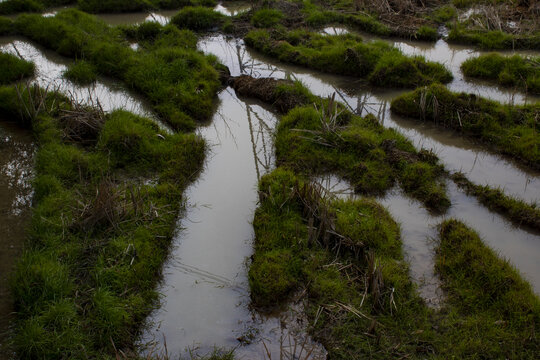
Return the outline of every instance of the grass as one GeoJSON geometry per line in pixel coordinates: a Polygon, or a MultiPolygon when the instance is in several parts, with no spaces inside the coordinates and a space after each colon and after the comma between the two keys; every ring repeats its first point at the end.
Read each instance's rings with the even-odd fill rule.
{"type": "Polygon", "coordinates": [[[540,57],[525,57],[518,55],[508,56],[504,56],[494,53],[467,59],[461,66],[462,71],[466,76],[476,78],[485,79],[496,82],[502,86],[518,88],[526,92],[530,92],[536,94],[540,94],[540,57]]]}
{"type": "Polygon", "coordinates": [[[214,67],[219,67],[217,57],[204,55],[197,50],[195,36],[189,31],[182,31],[171,25],[162,26],[155,30],[155,36],[145,43],[145,51],[135,51],[130,48],[121,29],[113,28],[92,16],[76,10],[66,10],[49,19],[34,15],[21,15],[15,21],[16,31],[36,42],[65,56],[85,61],[93,65],[99,74],[122,80],[130,87],[146,96],[162,119],[167,122],[175,129],[188,131],[193,130],[198,122],[207,120],[213,112],[213,100],[220,85],[218,74],[214,67]]]}
{"type": "Polygon", "coordinates": [[[505,216],[518,225],[525,225],[540,230],[540,210],[535,203],[530,204],[516,198],[505,195],[503,189],[494,189],[486,185],[482,186],[473,183],[466,178],[464,174],[460,173],[454,173],[451,178],[462,188],[465,189],[467,193],[472,194],[477,197],[479,201],[490,209],[499,213],[505,216]]]}
{"type": "Polygon", "coordinates": [[[530,35],[514,35],[498,30],[470,30],[458,24],[451,29],[448,37],[448,41],[453,43],[466,44],[477,46],[482,49],[489,50],[522,49],[540,49],[540,33],[537,32],[530,35]]]}
{"type": "Polygon", "coordinates": [[[79,9],[91,13],[109,13],[134,12],[147,10],[166,9],[176,9],[188,6],[196,6],[200,5],[213,7],[217,4],[214,0],[79,0],[77,2],[79,9]]]}
{"type": "Polygon", "coordinates": [[[64,73],[64,77],[78,84],[83,85],[91,84],[97,80],[97,73],[93,65],[85,61],[76,61],[75,63],[71,64],[68,68],[64,73]]]}
{"type": "Polygon", "coordinates": [[[443,166],[439,164],[436,156],[427,150],[417,151],[411,142],[395,130],[386,128],[372,115],[362,117],[354,115],[332,99],[322,99],[314,96],[299,82],[293,83],[268,79],[246,80],[250,78],[246,76],[233,80],[232,85],[240,95],[255,97],[274,105],[285,114],[278,124],[275,141],[277,164],[305,174],[316,175],[327,173],[334,173],[345,178],[354,186],[356,191],[365,194],[382,194],[399,182],[407,193],[423,202],[429,209],[444,212],[450,204],[447,196],[443,179],[445,174],[443,166]]]}
{"type": "Polygon", "coordinates": [[[39,145],[35,167],[33,215],[24,252],[19,261],[12,280],[17,316],[14,345],[19,357],[69,359],[114,358],[117,349],[127,352],[132,349],[140,327],[158,299],[155,286],[167,254],[182,201],[182,191],[202,167],[206,146],[201,138],[192,134],[168,134],[161,132],[153,121],[122,111],[104,114],[98,110],[74,104],[61,95],[21,86],[0,88],[0,109],[5,113],[15,112],[20,123],[31,127],[39,145]],[[73,134],[74,128],[84,135],[86,142],[77,141],[73,134]],[[34,100],[20,102],[17,92],[25,99],[34,100]],[[91,124],[98,131],[86,132],[91,124]],[[88,119],[101,119],[90,124],[88,119]],[[45,106],[31,107],[42,102],[45,106]]]}
{"type": "Polygon", "coordinates": [[[535,337],[535,331],[540,323],[540,302],[531,287],[507,261],[499,258],[492,250],[485,246],[477,234],[463,223],[455,220],[447,220],[440,225],[440,241],[436,249],[436,271],[441,276],[448,298],[449,312],[442,324],[442,332],[445,336],[444,350],[454,354],[455,358],[476,358],[480,353],[484,358],[534,359],[540,350],[539,344],[535,337]]]}
{"type": "Polygon", "coordinates": [[[398,114],[424,121],[430,121],[440,126],[454,129],[473,139],[477,140],[500,153],[508,155],[533,168],[538,168],[540,164],[540,158],[537,114],[540,109],[540,104],[536,104],[520,106],[505,105],[470,94],[460,93],[453,93],[441,85],[436,84],[428,87],[420,88],[394,99],[391,106],[392,111],[398,114]]]}
{"type": "Polygon", "coordinates": [[[18,57],[7,53],[0,52],[0,85],[8,84],[34,75],[35,69],[34,64],[18,57]]]}
{"type": "Polygon", "coordinates": [[[210,8],[198,6],[200,7],[187,7],[183,9],[171,19],[171,22],[179,28],[183,28],[198,31],[209,30],[219,28],[223,23],[225,19],[224,15],[210,8]]]}
{"type": "Polygon", "coordinates": [[[452,75],[443,65],[427,61],[421,57],[411,57],[403,55],[400,50],[380,41],[364,43],[360,37],[352,34],[329,36],[303,30],[283,31],[254,30],[247,34],[245,38],[246,44],[263,53],[276,58],[284,62],[305,66],[316,70],[343,75],[355,76],[368,79],[370,83],[378,86],[399,88],[408,87],[415,87],[436,82],[446,83],[452,80],[452,75]]]}
{"type": "Polygon", "coordinates": [[[251,22],[255,27],[260,28],[268,28],[277,26],[281,21],[285,17],[281,11],[274,9],[270,9],[266,8],[262,9],[256,11],[251,18],[251,22]]]}

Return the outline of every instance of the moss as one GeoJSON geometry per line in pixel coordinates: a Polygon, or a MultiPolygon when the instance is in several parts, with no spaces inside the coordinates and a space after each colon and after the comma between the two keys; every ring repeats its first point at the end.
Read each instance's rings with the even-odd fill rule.
{"type": "Polygon", "coordinates": [[[71,64],[68,68],[64,73],[64,77],[74,82],[82,85],[91,84],[97,80],[97,74],[95,69],[93,65],[85,61],[76,61],[75,63],[71,64]]]}
{"type": "Polygon", "coordinates": [[[255,27],[262,28],[267,28],[274,27],[279,24],[284,17],[283,13],[281,11],[274,9],[261,9],[256,11],[251,18],[251,22],[255,27]]]}
{"type": "Polygon", "coordinates": [[[437,23],[443,24],[457,17],[457,13],[456,8],[451,5],[445,5],[443,6],[438,8],[434,11],[433,12],[431,16],[437,23]]]}
{"type": "Polygon", "coordinates": [[[532,227],[536,229],[540,229],[540,210],[535,203],[530,204],[516,198],[511,197],[505,194],[503,190],[498,188],[494,189],[486,185],[482,186],[473,183],[466,178],[464,174],[460,173],[454,173],[451,178],[462,188],[468,193],[477,197],[479,201],[490,209],[499,213],[505,216],[518,225],[524,225],[532,227]]]}
{"type": "Polygon", "coordinates": [[[176,9],[189,6],[195,6],[199,5],[212,7],[216,5],[215,0],[78,0],[78,6],[81,10],[92,13],[108,13],[129,12],[133,12],[154,9],[176,9]]]}
{"type": "Polygon", "coordinates": [[[477,234],[461,222],[454,220],[447,220],[440,225],[440,241],[436,249],[436,270],[442,278],[444,288],[447,292],[450,306],[450,313],[443,323],[442,331],[446,338],[444,349],[459,358],[465,358],[481,354],[490,358],[534,358],[539,350],[538,342],[531,336],[540,323],[540,301],[534,294],[531,287],[507,261],[499,258],[492,250],[485,246],[477,234]]]}
{"type": "Polygon", "coordinates": [[[286,32],[256,30],[247,34],[245,38],[246,44],[266,54],[277,58],[281,61],[300,65],[327,72],[368,78],[371,83],[382,86],[399,87],[414,87],[435,81],[448,82],[452,79],[451,73],[440,64],[429,62],[419,56],[414,58],[403,55],[399,50],[381,42],[364,43],[360,37],[349,34],[345,35],[327,36],[302,30],[286,32]]]}
{"type": "Polygon", "coordinates": [[[0,84],[6,84],[20,80],[24,78],[30,77],[34,75],[35,69],[34,64],[11,54],[5,53],[0,52],[0,84]]]}
{"type": "MultiPolygon", "coordinates": [[[[64,141],[65,123],[57,117],[62,109],[72,109],[67,99],[51,93],[44,98],[50,104],[29,119],[39,142],[36,163],[35,195],[33,213],[24,252],[14,274],[12,284],[17,314],[14,344],[19,355],[30,358],[110,358],[119,350],[127,352],[134,348],[135,336],[158,298],[155,288],[161,267],[166,257],[181,204],[182,192],[202,166],[206,149],[203,139],[193,134],[165,134],[151,121],[124,111],[117,111],[107,115],[96,143],[86,145],[64,141]],[[143,184],[143,179],[155,179],[155,184],[143,184]]],[[[13,92],[0,87],[0,110],[13,105],[7,100],[13,92]]]]}
{"type": "Polygon", "coordinates": [[[535,57],[527,58],[519,55],[515,55],[508,57],[494,53],[484,55],[466,60],[461,66],[462,71],[466,76],[494,81],[503,86],[510,87],[516,87],[528,92],[540,94],[540,71],[535,63],[540,62],[540,57],[535,57]]]}
{"type": "Polygon", "coordinates": [[[392,111],[398,114],[421,120],[431,121],[440,126],[455,129],[472,138],[477,139],[498,152],[509,155],[534,168],[538,167],[540,163],[538,128],[535,118],[539,110],[539,104],[520,106],[505,105],[470,94],[449,92],[444,86],[435,84],[425,88],[421,88],[394,99],[391,106],[392,111]]]}
{"type": "Polygon", "coordinates": [[[209,8],[198,6],[200,7],[187,7],[183,9],[176,15],[172,18],[171,22],[180,28],[184,28],[197,31],[201,31],[219,28],[224,21],[225,17],[224,15],[209,8]]]}

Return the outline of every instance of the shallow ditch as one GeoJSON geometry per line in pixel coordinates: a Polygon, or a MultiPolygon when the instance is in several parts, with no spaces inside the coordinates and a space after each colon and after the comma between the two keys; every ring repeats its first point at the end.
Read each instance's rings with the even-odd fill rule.
{"type": "Polygon", "coordinates": [[[22,249],[26,227],[30,218],[30,210],[32,194],[31,184],[35,147],[32,136],[29,132],[21,129],[17,125],[9,123],[9,119],[2,119],[0,126],[0,151],[2,155],[0,159],[0,231],[1,235],[0,240],[0,358],[9,358],[9,352],[6,344],[9,334],[10,323],[13,318],[13,306],[9,288],[9,276],[22,249]]]}

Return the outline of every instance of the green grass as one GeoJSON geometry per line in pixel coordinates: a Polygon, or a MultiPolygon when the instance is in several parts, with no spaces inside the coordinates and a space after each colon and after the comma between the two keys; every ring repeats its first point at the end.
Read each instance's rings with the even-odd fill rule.
{"type": "Polygon", "coordinates": [[[455,358],[476,358],[480,355],[485,358],[496,359],[534,359],[540,351],[540,346],[535,334],[540,322],[540,302],[531,287],[507,261],[501,259],[483,243],[477,234],[463,223],[455,220],[447,220],[440,225],[440,241],[436,249],[436,271],[440,275],[447,294],[449,311],[441,325],[444,336],[444,351],[453,354],[455,358]]]}
{"type": "Polygon", "coordinates": [[[483,186],[475,184],[470,181],[461,173],[454,173],[451,178],[462,188],[465,189],[467,193],[472,194],[477,197],[479,201],[491,210],[495,211],[505,216],[518,225],[525,225],[540,230],[540,209],[535,202],[530,204],[516,198],[506,195],[502,189],[495,189],[488,186],[483,186]]]}
{"type": "Polygon", "coordinates": [[[122,80],[130,87],[146,96],[160,117],[176,129],[185,130],[193,130],[197,122],[207,120],[213,112],[213,100],[220,85],[217,71],[213,68],[219,66],[215,56],[207,56],[197,51],[193,34],[188,31],[182,31],[171,25],[158,28],[154,37],[145,43],[145,51],[135,51],[130,48],[121,29],[113,28],[92,16],[76,10],[66,10],[49,19],[34,15],[21,15],[15,21],[15,27],[18,33],[62,55],[85,61],[93,65],[99,74],[122,80]]]}
{"type": "Polygon", "coordinates": [[[504,56],[494,53],[484,55],[466,60],[461,66],[462,71],[466,76],[494,81],[503,86],[510,87],[516,87],[526,92],[540,94],[540,57],[525,57],[518,55],[504,56]]]}
{"type": "Polygon", "coordinates": [[[224,15],[210,8],[198,6],[200,7],[187,7],[183,9],[171,19],[171,22],[179,28],[183,28],[198,31],[209,30],[219,28],[224,21],[225,17],[224,15]]]}
{"type": "Polygon", "coordinates": [[[10,35],[12,33],[13,29],[13,23],[11,19],[4,17],[0,16],[0,36],[10,35]]]}
{"type": "Polygon", "coordinates": [[[274,27],[281,23],[281,22],[284,17],[283,13],[281,11],[274,9],[261,9],[256,11],[251,18],[251,22],[255,27],[262,28],[267,28],[274,27]]]}
{"type": "Polygon", "coordinates": [[[188,6],[195,6],[200,5],[213,7],[217,3],[213,0],[78,0],[78,7],[82,10],[91,13],[110,13],[133,12],[156,9],[176,9],[188,6]]]}
{"type": "MultiPolygon", "coordinates": [[[[133,349],[136,336],[146,317],[155,305],[158,298],[155,286],[168,251],[182,201],[182,191],[202,167],[206,146],[201,138],[192,134],[167,134],[160,131],[154,122],[123,111],[115,111],[96,123],[100,128],[92,142],[83,145],[66,138],[69,124],[61,114],[63,110],[82,111],[81,116],[99,116],[99,112],[86,108],[76,108],[64,97],[53,93],[45,97],[46,107],[36,112],[29,119],[18,117],[20,122],[33,128],[39,148],[36,157],[34,186],[35,198],[32,217],[24,252],[19,261],[12,280],[17,316],[14,344],[19,358],[48,358],[65,359],[114,358],[115,348],[127,351],[133,349]]],[[[13,112],[13,103],[23,109],[14,88],[0,88],[0,108],[2,112],[13,112]]],[[[32,97],[38,103],[40,91],[20,89],[25,98],[32,97]]]]}
{"type": "Polygon", "coordinates": [[[451,29],[448,38],[448,42],[455,43],[464,44],[477,46],[482,49],[489,50],[522,49],[529,49],[536,50],[540,49],[540,33],[537,32],[530,35],[515,35],[496,30],[490,31],[467,29],[463,26],[459,24],[451,29]]]}
{"type": "Polygon", "coordinates": [[[508,155],[533,168],[538,168],[540,164],[540,153],[539,146],[540,138],[538,134],[539,126],[537,119],[537,115],[540,110],[540,104],[520,106],[505,105],[470,94],[460,93],[453,93],[441,85],[435,84],[403,95],[393,100],[391,107],[392,111],[398,114],[424,121],[430,121],[440,126],[454,129],[473,139],[480,141],[488,147],[500,153],[508,155]]]}
{"type": "Polygon", "coordinates": [[[29,62],[14,55],[9,54],[0,52],[0,84],[6,84],[10,83],[29,77],[33,76],[35,71],[35,67],[33,63],[29,62]]]}
{"type": "Polygon", "coordinates": [[[332,73],[367,78],[369,82],[375,85],[385,87],[415,87],[436,82],[446,83],[452,80],[452,75],[443,65],[427,61],[421,57],[411,57],[403,55],[401,51],[383,42],[378,41],[365,43],[360,37],[352,34],[329,36],[303,30],[281,31],[253,30],[245,38],[246,44],[265,54],[276,58],[284,62],[300,65],[317,70],[332,73]]]}
{"type": "Polygon", "coordinates": [[[85,85],[93,83],[97,80],[97,73],[93,65],[85,61],[76,61],[75,63],[71,64],[68,68],[64,73],[64,77],[78,84],[85,85]]]}

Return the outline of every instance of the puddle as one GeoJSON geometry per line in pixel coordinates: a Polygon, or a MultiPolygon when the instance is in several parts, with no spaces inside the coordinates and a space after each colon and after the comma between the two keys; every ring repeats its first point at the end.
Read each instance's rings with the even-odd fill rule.
{"type": "Polygon", "coordinates": [[[227,16],[235,16],[246,12],[252,9],[252,5],[250,2],[240,1],[230,1],[225,4],[219,3],[214,9],[214,10],[223,14],[227,16]]]}
{"type": "MultiPolygon", "coordinates": [[[[540,252],[539,232],[518,228],[501,216],[490,211],[484,207],[474,198],[467,195],[456,187],[452,182],[447,182],[447,189],[452,205],[445,216],[434,216],[430,213],[417,201],[408,197],[399,189],[395,189],[383,197],[377,198],[377,201],[387,208],[395,220],[400,224],[404,250],[406,258],[410,264],[411,276],[419,286],[419,292],[429,305],[436,308],[440,306],[443,295],[438,277],[434,273],[433,251],[434,241],[438,236],[436,226],[449,217],[459,219],[477,231],[485,243],[497,252],[501,257],[506,258],[520,271],[524,278],[530,282],[535,292],[540,295],[540,264],[536,255],[540,252]]],[[[333,175],[319,177],[315,180],[335,195],[344,198],[355,198],[354,192],[351,186],[345,181],[333,175]]]]}
{"type": "Polygon", "coordinates": [[[232,348],[240,345],[238,338],[242,340],[253,338],[254,344],[239,347],[235,353],[240,358],[263,358],[264,351],[263,338],[266,346],[274,355],[279,352],[281,337],[301,340],[283,323],[290,322],[291,314],[281,314],[282,319],[275,317],[265,318],[249,309],[250,302],[246,260],[252,255],[253,228],[251,223],[257,204],[257,185],[259,177],[274,167],[273,146],[271,136],[277,120],[273,114],[254,102],[239,100],[229,87],[219,95],[220,105],[211,125],[201,129],[200,133],[212,146],[203,172],[196,183],[187,189],[188,209],[177,226],[181,230],[175,240],[175,247],[164,269],[164,278],[159,290],[163,295],[163,304],[150,318],[152,325],[141,338],[141,343],[154,342],[158,349],[166,345],[169,353],[182,354],[187,348],[198,349],[202,354],[210,352],[213,346],[232,348]]]}
{"type": "MultiPolygon", "coordinates": [[[[410,119],[405,119],[390,112],[390,101],[404,92],[404,90],[391,90],[371,87],[362,80],[347,77],[321,73],[301,67],[284,64],[246,48],[242,40],[227,38],[221,34],[201,39],[199,46],[203,51],[217,55],[223,63],[230,67],[232,75],[248,74],[257,77],[289,78],[302,81],[313,93],[322,96],[329,96],[335,92],[338,99],[346,104],[352,111],[364,114],[372,113],[384,119],[385,126],[394,128],[410,139],[415,146],[431,149],[438,155],[448,170],[464,172],[470,180],[481,185],[489,185],[503,188],[507,193],[529,201],[540,201],[540,172],[526,168],[507,158],[487,151],[482,147],[452,131],[437,127],[430,123],[423,123],[410,119]]],[[[479,85],[476,88],[480,95],[484,96],[483,90],[488,89],[500,98],[510,97],[512,92],[492,86],[479,85]]],[[[443,51],[457,49],[448,45],[437,47],[443,51]]],[[[455,73],[456,79],[452,84],[461,82],[455,73]]],[[[424,43],[414,42],[422,49],[424,43]]],[[[460,59],[466,54],[459,51],[460,59]]],[[[451,69],[460,69],[458,64],[451,69]]],[[[450,58],[451,54],[446,53],[446,58],[450,58]]],[[[539,99],[530,97],[530,101],[539,99]]]]}
{"type": "Polygon", "coordinates": [[[6,119],[0,119],[0,126],[0,179],[0,231],[1,235],[0,240],[0,358],[8,358],[9,353],[5,346],[13,310],[13,306],[8,284],[8,278],[22,249],[25,233],[25,228],[29,221],[32,192],[31,183],[33,163],[35,151],[34,140],[29,131],[22,130],[14,124],[5,123],[6,119]]]}

